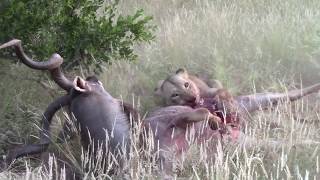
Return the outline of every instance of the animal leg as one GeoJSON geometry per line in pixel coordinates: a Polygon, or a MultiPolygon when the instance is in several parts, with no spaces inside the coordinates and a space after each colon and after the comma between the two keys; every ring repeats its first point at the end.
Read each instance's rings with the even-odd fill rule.
{"type": "Polygon", "coordinates": [[[218,116],[212,114],[205,108],[199,108],[190,112],[182,113],[181,113],[177,115],[176,116],[170,123],[168,126],[170,127],[174,127],[176,126],[186,128],[189,123],[192,123],[202,121],[207,119],[209,120],[209,124],[213,129],[217,129],[219,125],[222,121],[221,120],[218,116]]]}
{"type": "Polygon", "coordinates": [[[49,130],[52,119],[55,113],[62,107],[67,105],[70,101],[70,95],[66,95],[59,98],[50,104],[46,110],[43,116],[42,120],[43,126],[42,124],[42,129],[40,132],[40,143],[38,144],[31,144],[16,148],[10,151],[8,155],[6,160],[9,165],[14,159],[28,155],[36,154],[39,153],[43,152],[47,149],[50,142],[50,132],[49,130]]]}
{"type": "Polygon", "coordinates": [[[320,90],[320,83],[302,89],[292,90],[286,93],[259,93],[250,95],[240,96],[239,96],[235,98],[239,105],[241,109],[243,109],[248,112],[252,112],[269,108],[276,106],[279,102],[290,101],[294,101],[299,99],[309,94],[314,93],[320,90]]]}

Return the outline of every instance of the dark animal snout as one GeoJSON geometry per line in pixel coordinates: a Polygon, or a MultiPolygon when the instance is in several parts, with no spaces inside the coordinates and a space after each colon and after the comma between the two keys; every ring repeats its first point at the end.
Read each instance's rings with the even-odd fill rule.
{"type": "Polygon", "coordinates": [[[187,101],[190,102],[196,102],[197,98],[195,97],[189,97],[191,98],[187,101]]]}
{"type": "Polygon", "coordinates": [[[198,101],[197,97],[192,96],[187,99],[186,100],[187,105],[191,106],[192,107],[196,106],[197,105],[197,101],[198,101]]]}

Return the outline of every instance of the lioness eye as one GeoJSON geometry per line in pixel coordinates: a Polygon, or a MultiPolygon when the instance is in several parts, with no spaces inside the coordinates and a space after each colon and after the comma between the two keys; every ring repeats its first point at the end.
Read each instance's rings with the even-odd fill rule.
{"type": "Polygon", "coordinates": [[[175,93],[171,95],[172,98],[177,97],[180,95],[176,93],[175,93]]]}
{"type": "Polygon", "coordinates": [[[185,88],[188,88],[190,84],[187,82],[184,84],[185,88]]]}

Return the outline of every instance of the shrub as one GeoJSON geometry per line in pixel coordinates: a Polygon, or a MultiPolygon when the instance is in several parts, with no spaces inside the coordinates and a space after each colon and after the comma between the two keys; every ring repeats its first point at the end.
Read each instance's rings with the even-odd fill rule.
{"type": "MultiPolygon", "coordinates": [[[[35,58],[42,59],[46,59],[54,52],[60,53],[65,59],[65,68],[68,69],[74,68],[80,65],[84,65],[88,71],[93,70],[97,72],[101,71],[101,63],[104,62],[110,63],[110,59],[119,59],[134,60],[137,56],[133,51],[133,43],[148,42],[153,39],[153,30],[156,27],[150,24],[151,16],[145,16],[143,10],[138,10],[132,15],[128,15],[124,16],[118,13],[117,9],[118,1],[108,3],[102,0],[68,0],[64,1],[54,0],[50,1],[46,0],[5,0],[0,5],[0,42],[4,42],[14,38],[22,39],[25,49],[29,51],[35,58]]],[[[2,55],[5,54],[1,51],[2,55]]]]}

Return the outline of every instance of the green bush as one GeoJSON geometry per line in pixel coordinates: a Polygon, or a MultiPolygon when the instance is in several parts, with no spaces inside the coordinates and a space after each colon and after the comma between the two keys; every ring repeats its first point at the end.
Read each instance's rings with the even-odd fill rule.
{"type": "MultiPolygon", "coordinates": [[[[133,51],[133,47],[134,43],[149,41],[153,39],[153,31],[155,26],[150,24],[151,16],[145,16],[143,10],[138,10],[132,15],[128,15],[124,16],[118,13],[117,9],[118,1],[108,3],[102,0],[68,0],[64,1],[54,0],[50,1],[46,0],[5,0],[0,5],[0,42],[4,42],[14,38],[22,39],[25,49],[30,51],[35,58],[42,59],[48,58],[53,52],[57,52],[65,58],[65,68],[70,69],[83,64],[89,71],[93,70],[97,72],[101,71],[101,63],[104,62],[110,63],[110,59],[119,59],[134,60],[137,56],[133,51]]],[[[5,54],[1,51],[2,55],[5,54]]]]}

